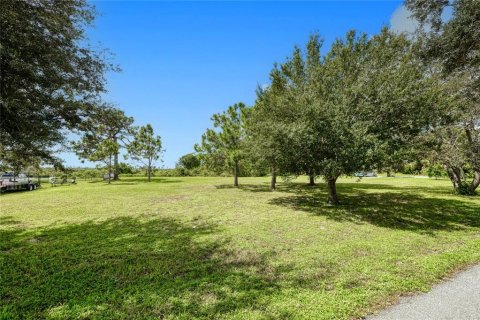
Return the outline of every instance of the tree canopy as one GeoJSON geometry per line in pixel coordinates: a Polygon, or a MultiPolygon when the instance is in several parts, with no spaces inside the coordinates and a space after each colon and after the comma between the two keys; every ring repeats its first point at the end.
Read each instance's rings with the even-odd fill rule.
{"type": "Polygon", "coordinates": [[[245,157],[246,127],[246,120],[249,109],[241,102],[228,107],[226,111],[213,115],[211,119],[216,130],[212,129],[208,129],[202,136],[202,143],[195,145],[195,149],[203,158],[207,162],[214,166],[226,167],[233,169],[234,181],[234,186],[238,186],[239,162],[245,157]]]}
{"type": "Polygon", "coordinates": [[[405,4],[422,24],[430,23],[434,26],[431,31],[426,30],[418,39],[419,47],[419,55],[425,64],[436,71],[445,93],[443,100],[448,106],[443,116],[443,123],[435,128],[434,132],[431,136],[434,141],[434,158],[444,164],[455,189],[458,193],[474,194],[480,183],[480,27],[480,6],[477,0],[433,1],[427,5],[427,1],[419,0],[406,0],[405,4]],[[447,20],[441,20],[442,13],[449,5],[452,9],[452,17],[447,20]],[[473,171],[473,179],[467,182],[467,176],[464,171],[468,168],[473,171]]]}
{"type": "MultiPolygon", "coordinates": [[[[396,35],[383,28],[381,33],[369,39],[365,35],[350,31],[345,37],[334,42],[329,52],[322,56],[320,52],[322,42],[318,35],[312,34],[304,52],[298,46],[285,63],[275,66],[271,73],[271,85],[265,90],[260,90],[248,123],[253,141],[259,154],[274,168],[284,175],[313,174],[321,176],[328,183],[329,195],[328,202],[338,203],[335,183],[340,175],[352,175],[356,172],[378,167],[388,160],[392,152],[403,149],[421,132],[438,119],[439,113],[435,104],[438,92],[427,76],[423,67],[415,56],[413,44],[403,35],[396,35]]],[[[274,173],[272,169],[272,190],[274,173]]]]}
{"type": "Polygon", "coordinates": [[[91,25],[95,16],[95,10],[85,0],[31,1],[1,0],[0,5],[0,95],[0,160],[4,163],[30,163],[35,162],[59,163],[60,159],[55,156],[54,148],[66,141],[64,130],[75,128],[88,116],[97,103],[98,94],[105,91],[105,71],[117,69],[108,60],[105,50],[98,50],[88,45],[85,29],[91,25]]]}
{"type": "Polygon", "coordinates": [[[162,151],[162,144],[161,137],[154,135],[153,127],[149,124],[145,125],[147,126],[142,126],[136,130],[133,141],[127,146],[128,153],[133,160],[142,162],[145,166],[147,170],[148,181],[151,181],[152,172],[155,162],[160,159],[160,155],[162,151]]]}
{"type": "Polygon", "coordinates": [[[81,136],[79,140],[72,142],[72,149],[76,152],[77,156],[83,159],[95,162],[102,162],[106,164],[110,172],[113,168],[114,179],[118,179],[119,165],[118,158],[121,146],[121,141],[125,141],[126,136],[131,135],[133,130],[132,126],[134,119],[129,117],[121,110],[108,105],[104,105],[95,109],[90,115],[80,126],[78,132],[81,136]]]}

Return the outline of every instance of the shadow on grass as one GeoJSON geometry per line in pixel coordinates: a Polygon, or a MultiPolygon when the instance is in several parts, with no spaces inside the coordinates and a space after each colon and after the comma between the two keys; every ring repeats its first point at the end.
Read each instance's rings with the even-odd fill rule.
{"type": "Polygon", "coordinates": [[[217,231],[216,225],[200,224],[188,226],[171,219],[156,219],[143,222],[132,218],[117,218],[98,223],[92,222],[42,230],[34,232],[21,229],[0,231],[0,301],[0,316],[8,318],[124,318],[182,318],[189,319],[197,317],[217,318],[227,313],[260,308],[262,298],[275,292],[277,288],[276,279],[278,271],[269,267],[265,261],[267,257],[248,251],[233,251],[228,248],[228,241],[221,242],[209,240],[208,235],[217,231]]]}
{"type": "Polygon", "coordinates": [[[13,219],[13,216],[1,216],[0,219],[0,226],[10,226],[17,225],[21,223],[20,221],[16,220],[13,219]]]}
{"type": "MultiPolygon", "coordinates": [[[[422,186],[396,186],[389,183],[383,184],[363,183],[360,181],[353,183],[338,183],[337,185],[340,191],[371,190],[387,190],[406,192],[426,192],[433,194],[451,195],[455,194],[452,188],[448,186],[420,187],[422,186]]],[[[313,186],[306,184],[308,183],[291,182],[286,183],[278,183],[276,190],[282,192],[299,193],[303,193],[319,189],[324,190],[326,186],[324,182],[318,182],[313,186]]],[[[237,187],[229,184],[218,185],[214,186],[218,189],[238,189],[251,192],[270,192],[270,183],[265,182],[260,184],[241,184],[237,187]]]]}
{"type": "Polygon", "coordinates": [[[368,223],[379,226],[384,227],[430,233],[437,230],[451,231],[474,227],[480,227],[480,206],[469,204],[456,200],[432,198],[425,198],[408,194],[404,195],[395,193],[369,194],[363,193],[356,194],[343,194],[342,205],[335,207],[325,205],[324,198],[317,195],[302,195],[276,198],[271,200],[272,204],[289,207],[317,215],[321,215],[336,221],[348,221],[358,223],[368,223]]]}
{"type": "MultiPolygon", "coordinates": [[[[414,186],[393,186],[389,184],[365,184],[361,183],[338,183],[337,189],[340,197],[341,204],[337,206],[326,205],[327,194],[325,184],[320,184],[314,187],[298,183],[279,184],[276,191],[293,195],[279,196],[269,200],[269,203],[316,215],[323,216],[336,221],[347,221],[357,223],[368,223],[386,228],[409,230],[424,233],[432,233],[438,230],[452,231],[468,228],[480,228],[480,205],[452,198],[441,198],[441,195],[453,195],[448,187],[425,188],[414,186]],[[418,193],[424,191],[436,197],[426,197],[418,193]]],[[[240,190],[251,192],[270,192],[268,184],[248,184],[238,186],[240,190]]],[[[221,185],[218,189],[233,188],[233,186],[221,185]]]]}

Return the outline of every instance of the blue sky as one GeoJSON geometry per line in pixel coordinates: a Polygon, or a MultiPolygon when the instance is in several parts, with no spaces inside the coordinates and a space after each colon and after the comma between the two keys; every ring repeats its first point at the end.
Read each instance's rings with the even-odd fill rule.
{"type": "MultiPolygon", "coordinates": [[[[211,125],[210,117],[214,113],[220,112],[232,104],[241,101],[249,105],[255,101],[255,86],[268,83],[268,76],[274,62],[282,62],[292,52],[294,45],[303,46],[312,32],[318,32],[325,40],[324,53],[334,39],[341,37],[351,28],[371,34],[377,33],[382,26],[389,25],[393,14],[393,20],[403,19],[400,1],[271,2],[225,2],[93,1],[100,14],[95,23],[95,27],[88,31],[91,44],[100,44],[114,53],[114,60],[122,69],[121,73],[108,74],[108,92],[104,99],[114,103],[135,119],[137,125],[152,124],[155,130],[162,138],[165,149],[163,167],[173,167],[180,156],[193,151],[193,145],[200,141],[201,134],[211,125]]],[[[68,166],[82,165],[74,154],[62,154],[68,166]]]]}

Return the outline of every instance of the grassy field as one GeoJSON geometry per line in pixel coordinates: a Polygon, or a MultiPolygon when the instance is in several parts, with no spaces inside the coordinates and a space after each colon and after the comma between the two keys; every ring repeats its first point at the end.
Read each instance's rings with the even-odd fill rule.
{"type": "Polygon", "coordinates": [[[455,271],[480,261],[480,197],[469,198],[453,195],[448,181],[412,178],[394,178],[342,179],[337,187],[343,204],[335,208],[325,204],[326,194],[325,186],[309,187],[305,177],[289,184],[280,183],[277,192],[268,192],[268,178],[240,178],[241,188],[231,188],[232,178],[157,178],[150,184],[138,178],[128,178],[110,185],[100,182],[81,182],[77,185],[56,187],[45,186],[38,191],[9,193],[1,196],[0,235],[0,319],[188,319],[199,318],[222,319],[343,319],[359,318],[395,301],[400,295],[427,290],[436,282],[455,271]]]}

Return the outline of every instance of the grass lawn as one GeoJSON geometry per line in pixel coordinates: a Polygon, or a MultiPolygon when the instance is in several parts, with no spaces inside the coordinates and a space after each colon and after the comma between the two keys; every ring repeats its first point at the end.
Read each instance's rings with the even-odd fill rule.
{"type": "Polygon", "coordinates": [[[0,319],[107,319],[344,319],[359,318],[392,302],[400,295],[427,290],[442,278],[472,263],[480,262],[480,196],[470,198],[453,195],[449,181],[412,178],[391,178],[341,179],[337,185],[342,205],[334,208],[325,204],[326,194],[325,186],[307,187],[307,178],[297,179],[293,184],[280,183],[277,192],[268,192],[268,178],[240,178],[241,188],[231,188],[232,178],[156,178],[151,184],[137,178],[126,178],[111,185],[100,182],[81,182],[77,185],[53,187],[45,185],[41,190],[3,194],[0,199],[0,319]]]}

